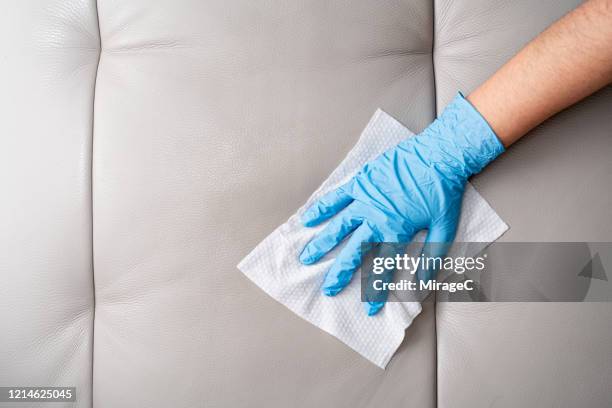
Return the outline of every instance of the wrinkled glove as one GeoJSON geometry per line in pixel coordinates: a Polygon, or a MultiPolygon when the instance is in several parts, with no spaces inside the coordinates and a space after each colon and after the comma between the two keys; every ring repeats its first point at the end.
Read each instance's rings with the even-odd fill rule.
{"type": "MultiPolygon", "coordinates": [[[[426,243],[451,243],[456,233],[464,189],[469,177],[479,172],[490,162],[504,152],[504,148],[487,122],[462,95],[458,94],[439,117],[421,133],[400,143],[363,167],[349,182],[322,197],[303,214],[302,221],[305,226],[312,227],[330,218],[334,217],[324,229],[306,245],[300,256],[300,261],[306,265],[315,263],[351,234],[348,241],[335,260],[325,277],[322,288],[325,295],[333,296],[339,293],[350,281],[355,271],[360,267],[362,255],[362,243],[391,242],[410,242],[418,231],[428,229],[426,243]]],[[[384,301],[377,300],[364,302],[368,315],[375,315],[384,305],[384,301]]]]}

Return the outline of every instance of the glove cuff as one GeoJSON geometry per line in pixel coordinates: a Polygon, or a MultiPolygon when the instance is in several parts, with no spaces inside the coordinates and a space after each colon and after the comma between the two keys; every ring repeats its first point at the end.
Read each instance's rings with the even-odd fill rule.
{"type": "Polygon", "coordinates": [[[478,173],[489,163],[506,150],[490,126],[484,118],[468,100],[459,92],[450,104],[444,110],[438,119],[432,125],[437,128],[435,133],[450,142],[451,150],[455,150],[454,158],[463,164],[464,175],[466,179],[472,175],[478,173]]]}

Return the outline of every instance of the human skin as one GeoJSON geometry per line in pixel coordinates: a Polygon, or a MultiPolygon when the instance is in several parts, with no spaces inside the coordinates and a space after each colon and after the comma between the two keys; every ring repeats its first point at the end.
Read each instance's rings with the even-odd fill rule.
{"type": "Polygon", "coordinates": [[[589,0],[559,20],[534,39],[484,83],[468,96],[469,100],[488,122],[506,148],[533,128],[558,112],[575,103],[612,82],[612,0],[589,0]]]}

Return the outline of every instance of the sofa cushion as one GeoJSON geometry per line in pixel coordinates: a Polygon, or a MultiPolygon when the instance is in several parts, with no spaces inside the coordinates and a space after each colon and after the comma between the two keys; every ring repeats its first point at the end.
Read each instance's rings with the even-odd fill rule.
{"type": "MultiPolygon", "coordinates": [[[[440,407],[607,406],[612,399],[609,383],[612,376],[612,333],[609,329],[612,312],[612,304],[578,303],[533,303],[473,304],[441,303],[437,305],[438,367],[438,403],[440,407]]],[[[612,88],[608,87],[541,125],[517,143],[483,172],[472,180],[475,186],[510,226],[502,241],[612,241],[612,194],[609,187],[612,170],[612,153],[610,113],[612,109],[612,88]]],[[[435,65],[438,109],[450,100],[458,88],[468,93],[488,77],[528,41],[565,13],[577,6],[578,1],[488,1],[453,2],[436,0],[435,65]]],[[[495,268],[498,278],[511,279],[517,262],[508,262],[495,268]]]]}
{"type": "Polygon", "coordinates": [[[91,156],[93,95],[99,51],[98,26],[94,1],[51,0],[43,1],[3,0],[0,14],[0,277],[0,386],[77,386],[77,403],[49,403],[54,407],[91,407],[91,386],[94,301],[92,267],[91,156]]]}
{"type": "Polygon", "coordinates": [[[404,346],[386,373],[369,363],[340,342],[292,314],[261,291],[236,269],[236,265],[257,243],[295,211],[347,153],[378,106],[418,131],[434,117],[433,71],[431,63],[432,1],[302,2],[98,0],[102,48],[95,102],[94,159],[94,242],[96,290],[94,405],[118,407],[257,406],[380,406],[433,406],[435,392],[433,307],[429,306],[411,331],[404,346]]]}

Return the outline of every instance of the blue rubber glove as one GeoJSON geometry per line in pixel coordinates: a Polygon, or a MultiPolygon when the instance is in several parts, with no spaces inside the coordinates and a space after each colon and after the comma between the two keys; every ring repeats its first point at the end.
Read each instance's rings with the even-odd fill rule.
{"type": "MultiPolygon", "coordinates": [[[[302,223],[308,227],[314,226],[330,218],[334,217],[324,229],[306,245],[300,256],[300,261],[307,265],[318,261],[348,236],[352,234],[327,273],[322,288],[325,295],[333,296],[339,293],[350,281],[355,271],[360,267],[362,254],[362,243],[389,242],[410,242],[418,231],[428,229],[426,242],[451,243],[455,237],[465,185],[469,177],[479,172],[490,162],[503,152],[504,148],[486,121],[462,95],[458,94],[439,117],[419,135],[407,139],[366,165],[349,182],[324,196],[311,206],[302,216],[302,223]]],[[[385,301],[369,301],[365,303],[367,315],[375,315],[383,306],[385,301]]]]}

